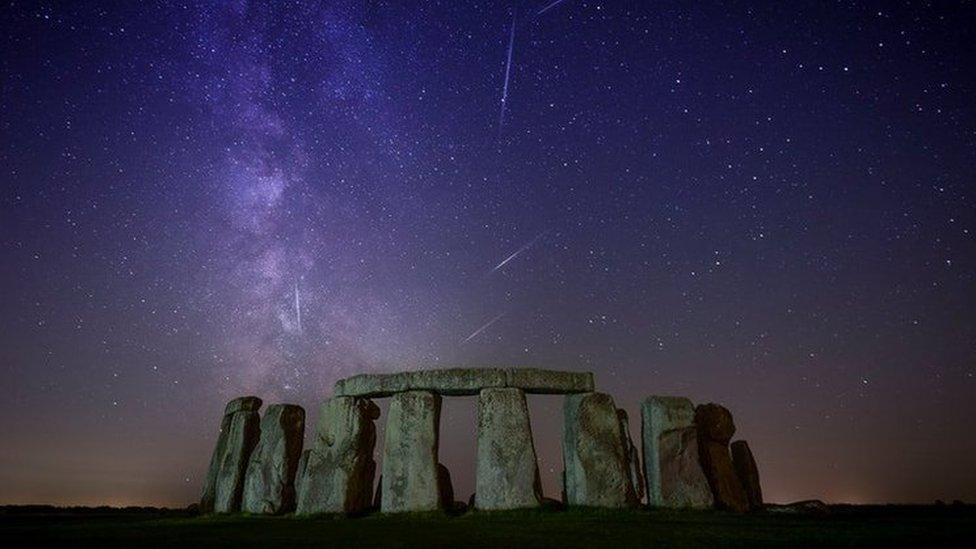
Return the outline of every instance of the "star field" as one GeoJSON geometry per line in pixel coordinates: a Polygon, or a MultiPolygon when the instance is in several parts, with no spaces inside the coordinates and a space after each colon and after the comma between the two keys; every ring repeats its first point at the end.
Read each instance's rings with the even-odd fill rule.
{"type": "MultiPolygon", "coordinates": [[[[976,170],[974,7],[966,2],[698,3],[676,2],[258,2],[142,3],[7,2],[0,10],[0,360],[5,374],[0,389],[0,502],[183,505],[197,498],[224,402],[244,393],[305,406],[312,419],[335,380],[356,373],[454,365],[521,365],[595,371],[597,383],[636,419],[639,399],[651,394],[678,394],[728,405],[755,453],[771,502],[814,498],[849,502],[976,499],[970,419],[976,410],[976,258],[973,174],[976,170]]],[[[446,400],[441,453],[463,498],[474,488],[474,399],[446,400]]],[[[558,497],[560,399],[533,396],[530,405],[546,495],[558,497]]]]}

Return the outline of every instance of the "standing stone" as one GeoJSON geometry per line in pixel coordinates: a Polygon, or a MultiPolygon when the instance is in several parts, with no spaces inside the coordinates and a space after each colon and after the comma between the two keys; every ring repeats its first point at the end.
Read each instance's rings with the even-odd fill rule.
{"type": "Polygon", "coordinates": [[[700,464],[697,429],[693,426],[665,431],[659,438],[660,458],[660,506],[675,508],[707,508],[713,506],[714,500],[709,485],[700,464]]]}
{"type": "Polygon", "coordinates": [[[295,504],[295,489],[294,480],[303,445],[305,413],[300,406],[285,404],[276,404],[268,407],[261,421],[260,436],[259,442],[251,454],[245,478],[242,503],[242,511],[258,514],[279,514],[293,511],[295,504]]]}
{"type": "Polygon", "coordinates": [[[223,513],[239,511],[245,473],[249,457],[259,438],[260,417],[257,411],[262,403],[260,398],[251,396],[234,399],[226,405],[217,442],[209,466],[200,505],[201,513],[223,513]]]}
{"type": "Polygon", "coordinates": [[[304,449],[301,454],[296,470],[295,478],[294,482],[296,495],[296,504],[302,493],[303,489],[303,481],[307,467],[308,460],[311,450],[307,449],[304,449]]]}
{"type": "Polygon", "coordinates": [[[716,507],[744,513],[750,509],[746,493],[733,467],[728,445],[735,429],[731,413],[725,407],[711,403],[698,406],[695,412],[695,421],[698,431],[700,461],[714,498],[716,507]]]}
{"type": "Polygon", "coordinates": [[[641,404],[641,441],[644,447],[644,481],[647,485],[647,504],[656,507],[694,507],[711,505],[711,492],[706,485],[702,493],[696,494],[688,492],[701,487],[700,483],[695,482],[695,476],[704,480],[704,474],[700,473],[696,475],[693,470],[697,465],[697,457],[694,462],[682,461],[686,455],[672,453],[688,447],[672,441],[668,453],[663,453],[661,446],[661,438],[664,433],[673,429],[682,429],[694,426],[695,416],[695,406],[686,397],[649,396],[641,404]],[[661,490],[662,476],[662,463],[676,459],[681,463],[669,466],[669,470],[674,471],[685,467],[683,478],[691,482],[672,484],[672,494],[686,494],[675,499],[665,498],[661,490]],[[701,502],[707,500],[707,504],[698,505],[691,502],[701,502]]]}
{"type": "Polygon", "coordinates": [[[747,442],[742,440],[731,443],[731,456],[734,467],[738,477],[745,490],[750,509],[757,510],[763,508],[763,500],[758,469],[750,448],[747,442]]]}
{"type": "Polygon", "coordinates": [[[448,509],[452,507],[454,503],[454,496],[453,485],[449,469],[444,464],[438,464],[437,468],[438,476],[439,498],[441,507],[448,509]]]}
{"type": "Polygon", "coordinates": [[[357,513],[369,509],[376,466],[373,456],[376,438],[374,420],[379,417],[379,408],[370,400],[357,397],[334,397],[324,401],[321,407],[317,426],[301,480],[296,514],[303,515],[319,513],[357,513]]]}
{"type": "Polygon", "coordinates": [[[383,512],[429,511],[439,509],[440,492],[438,484],[438,434],[441,403],[441,396],[425,391],[409,391],[394,395],[391,400],[385,438],[385,444],[382,470],[383,490],[381,508],[383,512]]]}
{"type": "Polygon", "coordinates": [[[634,506],[638,503],[630,479],[626,446],[622,438],[613,398],[600,392],[569,395],[565,398],[564,415],[563,451],[565,467],[565,484],[567,504],[572,505],[618,508],[634,506]]]}
{"type": "Polygon", "coordinates": [[[638,502],[642,500],[644,496],[645,483],[643,478],[641,464],[638,450],[632,439],[629,428],[629,420],[627,412],[622,409],[617,409],[617,415],[621,436],[624,441],[628,458],[628,471],[631,484],[638,502]]]}
{"type": "Polygon", "coordinates": [[[481,390],[479,398],[476,491],[476,508],[486,510],[514,509],[539,506],[541,502],[541,485],[525,395],[522,390],[514,388],[493,388],[481,390]]]}

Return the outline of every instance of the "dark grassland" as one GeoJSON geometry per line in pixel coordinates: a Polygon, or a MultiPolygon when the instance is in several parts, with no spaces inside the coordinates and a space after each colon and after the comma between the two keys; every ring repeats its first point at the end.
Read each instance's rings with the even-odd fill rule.
{"type": "Polygon", "coordinates": [[[310,518],[237,516],[195,517],[181,511],[146,509],[63,509],[44,507],[0,507],[0,547],[136,547],[140,549],[154,547],[366,547],[383,546],[406,547],[452,546],[459,547],[652,547],[976,547],[976,506],[951,506],[833,506],[827,515],[808,515],[765,512],[741,516],[718,512],[642,510],[620,511],[585,509],[486,513],[470,512],[456,517],[438,513],[391,516],[377,515],[354,518],[326,516],[310,518]]]}

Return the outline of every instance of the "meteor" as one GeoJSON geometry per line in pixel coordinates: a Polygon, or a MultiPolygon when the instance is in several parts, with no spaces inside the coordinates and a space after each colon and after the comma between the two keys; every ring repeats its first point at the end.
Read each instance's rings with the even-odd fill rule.
{"type": "Polygon", "coordinates": [[[493,318],[488,322],[479,328],[471,334],[466,338],[461,341],[462,344],[466,343],[477,336],[492,325],[497,321],[504,316],[505,313],[501,313],[493,318]]]}
{"type": "Polygon", "coordinates": [[[514,259],[519,255],[525,251],[530,247],[540,238],[546,233],[544,232],[538,235],[507,257],[493,268],[488,274],[495,272],[514,259]]]}
{"type": "Polygon", "coordinates": [[[546,12],[560,4],[565,0],[556,0],[551,3],[547,5],[537,12],[537,15],[540,15],[546,12]]]}
{"type": "Polygon", "coordinates": [[[508,49],[504,83],[502,92],[499,121],[499,132],[503,126],[508,96],[508,92],[514,45],[515,29],[515,15],[514,13],[511,26],[508,49]]]}
{"type": "Polygon", "coordinates": [[[300,296],[298,283],[296,281],[295,288],[294,296],[295,304],[295,310],[297,322],[298,331],[302,333],[302,328],[301,305],[300,296]]]}

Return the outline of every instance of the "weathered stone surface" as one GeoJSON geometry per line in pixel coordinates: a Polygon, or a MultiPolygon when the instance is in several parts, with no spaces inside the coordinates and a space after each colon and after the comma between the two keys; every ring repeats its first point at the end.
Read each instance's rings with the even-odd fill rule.
{"type": "Polygon", "coordinates": [[[447,509],[452,507],[454,503],[454,496],[453,485],[449,469],[444,464],[438,464],[437,469],[438,478],[439,498],[441,507],[447,509]]]}
{"type": "Polygon", "coordinates": [[[709,485],[700,464],[697,429],[693,426],[665,431],[659,438],[660,462],[659,506],[675,508],[707,508],[712,506],[714,501],[709,485]]]}
{"type": "Polygon", "coordinates": [[[199,512],[202,514],[209,514],[214,512],[214,505],[216,494],[216,480],[226,448],[230,427],[231,421],[233,414],[226,414],[222,417],[217,440],[211,458],[204,484],[203,492],[199,506],[199,512]]]}
{"type": "Polygon", "coordinates": [[[222,444],[218,440],[218,449],[221,453],[220,457],[215,454],[217,466],[214,482],[214,497],[212,510],[216,513],[228,513],[240,511],[245,474],[250,456],[260,437],[260,415],[256,410],[260,405],[260,399],[251,396],[249,402],[258,401],[254,408],[245,408],[224,416],[230,420],[226,430],[226,439],[222,444]]]}
{"type": "Polygon", "coordinates": [[[618,508],[632,506],[638,503],[630,479],[626,446],[621,434],[613,398],[603,392],[568,395],[565,400],[564,411],[563,456],[564,454],[566,499],[568,505],[592,506],[618,508]]]}
{"type": "Polygon", "coordinates": [[[617,409],[618,422],[621,433],[621,437],[624,441],[628,459],[628,468],[629,478],[634,491],[635,496],[638,502],[642,500],[644,496],[645,483],[643,477],[640,459],[639,452],[631,436],[629,426],[629,420],[627,412],[622,409],[617,409]]]}
{"type": "Polygon", "coordinates": [[[506,387],[521,389],[525,393],[538,394],[567,394],[589,392],[594,390],[593,374],[589,372],[576,372],[558,371],[533,368],[507,368],[506,373],[506,387]]]}
{"type": "Polygon", "coordinates": [[[698,428],[700,435],[712,440],[728,444],[735,432],[735,428],[731,412],[723,406],[713,403],[699,405],[695,410],[694,421],[698,428]]]}
{"type": "Polygon", "coordinates": [[[482,390],[479,397],[476,489],[477,499],[475,504],[478,509],[488,510],[511,509],[539,506],[541,499],[541,486],[525,395],[522,390],[514,388],[493,388],[482,390]]]}
{"type": "Polygon", "coordinates": [[[437,469],[438,459],[438,434],[441,403],[441,397],[435,393],[420,391],[410,391],[396,394],[391,400],[386,430],[382,474],[382,512],[424,511],[438,509],[440,501],[440,494],[437,469]]]}
{"type": "Polygon", "coordinates": [[[324,401],[321,407],[315,434],[311,442],[303,476],[299,482],[300,488],[296,514],[303,515],[321,513],[357,513],[369,509],[376,466],[373,455],[376,438],[374,419],[378,417],[379,409],[372,401],[363,398],[345,397],[334,397],[324,401]]]}
{"type": "Polygon", "coordinates": [[[739,440],[731,443],[731,458],[737,475],[746,493],[747,499],[749,506],[752,510],[757,510],[763,508],[763,500],[758,469],[750,448],[747,442],[743,440],[739,440]]]}
{"type": "Polygon", "coordinates": [[[696,407],[695,419],[698,435],[700,462],[714,498],[716,507],[744,513],[750,509],[745,491],[734,469],[729,451],[728,442],[735,430],[731,414],[727,409],[716,404],[711,403],[696,407]]]}
{"type": "Polygon", "coordinates": [[[384,374],[361,374],[337,381],[334,394],[342,396],[386,397],[397,393],[411,391],[426,391],[450,396],[477,395],[483,388],[519,387],[529,393],[550,394],[577,393],[593,390],[593,373],[564,372],[531,368],[453,368],[449,369],[426,370],[384,374]]]}
{"type": "Polygon", "coordinates": [[[482,387],[504,387],[506,382],[505,371],[501,369],[454,368],[450,369],[413,371],[387,374],[361,374],[337,381],[334,394],[341,395],[379,397],[385,397],[408,391],[427,391],[447,395],[475,395],[482,387]]]}
{"type": "Polygon", "coordinates": [[[245,477],[241,507],[243,511],[258,514],[279,514],[293,511],[295,506],[295,489],[294,480],[303,445],[305,412],[300,406],[287,404],[274,404],[267,408],[261,421],[259,442],[251,453],[245,477]]]}
{"type": "MultiPolygon", "coordinates": [[[[253,447],[253,443],[249,448],[239,446],[248,444],[253,441],[247,436],[252,429],[258,429],[258,425],[251,426],[251,422],[247,420],[252,412],[254,415],[261,405],[261,398],[250,396],[231,400],[225,407],[225,412],[221,420],[220,430],[210,462],[199,507],[201,513],[206,514],[215,512],[217,493],[218,479],[221,475],[221,471],[228,459],[233,460],[233,456],[241,456],[246,452],[248,456],[253,447]],[[234,442],[235,448],[230,448],[232,430],[239,436],[234,442]],[[235,422],[244,422],[235,429],[231,429],[235,422]],[[234,416],[239,412],[244,414],[240,416],[234,416]]],[[[230,493],[230,503],[233,503],[233,493],[230,493]]],[[[243,456],[245,469],[247,456],[243,456]]],[[[241,471],[241,480],[245,472],[241,471]]],[[[260,420],[252,420],[255,424],[260,420]]],[[[237,499],[239,505],[239,493],[237,499]]],[[[227,499],[225,495],[225,504],[227,499]]]]}
{"type": "Polygon", "coordinates": [[[642,435],[642,440],[644,463],[644,476],[647,489],[648,504],[652,506],[667,506],[661,491],[661,455],[660,438],[665,431],[692,426],[694,421],[694,406],[689,399],[682,397],[660,396],[650,396],[641,403],[642,435]]]}
{"type": "Polygon", "coordinates": [[[305,473],[307,466],[309,455],[312,450],[306,449],[302,451],[297,467],[294,480],[296,497],[296,506],[299,496],[300,498],[303,488],[303,480],[305,477],[305,473]]]}
{"type": "Polygon", "coordinates": [[[262,404],[262,400],[260,398],[253,396],[246,396],[244,397],[240,397],[230,401],[225,407],[225,415],[231,414],[240,411],[251,411],[258,412],[262,404]]]}

